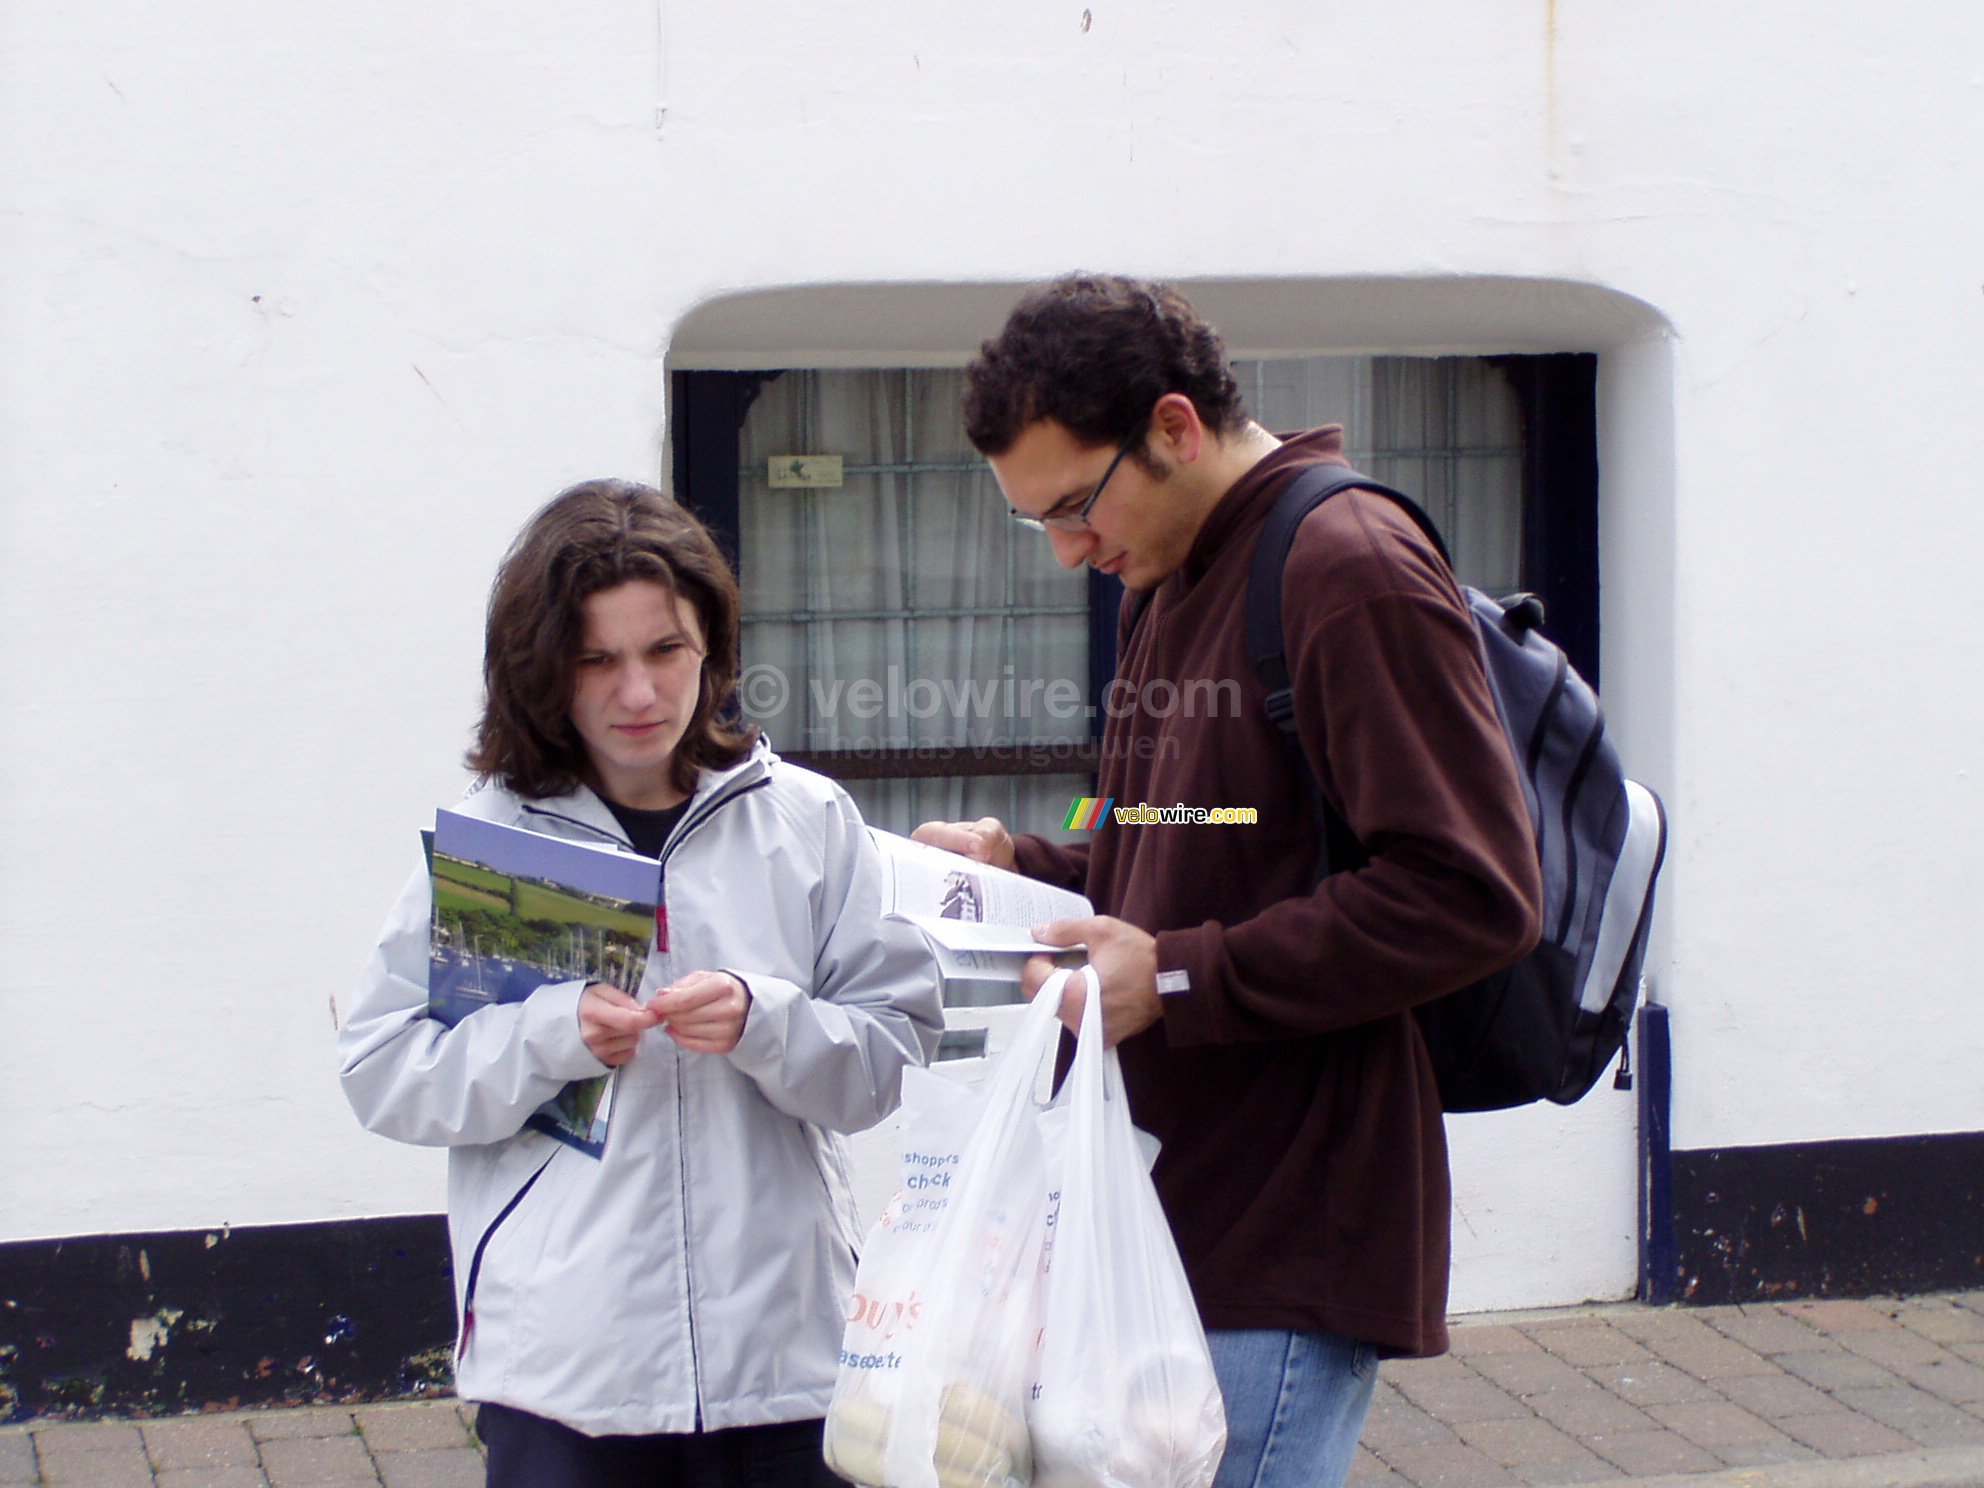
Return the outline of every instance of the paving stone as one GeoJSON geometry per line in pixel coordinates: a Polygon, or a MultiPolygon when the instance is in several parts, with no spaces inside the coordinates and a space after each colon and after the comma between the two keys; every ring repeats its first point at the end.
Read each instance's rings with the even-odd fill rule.
{"type": "Polygon", "coordinates": [[[1725,1445],[1766,1443],[1785,1439],[1783,1433],[1759,1417],[1728,1401],[1691,1401],[1650,1407],[1648,1413],[1665,1426],[1700,1446],[1719,1449],[1725,1445]]]}
{"type": "Polygon", "coordinates": [[[1346,1488],[1412,1488],[1410,1481],[1396,1472],[1366,1448],[1360,1446],[1355,1452],[1345,1480],[1346,1488]]]}
{"type": "Polygon", "coordinates": [[[1782,1417],[1776,1424],[1789,1435],[1828,1458],[1838,1459],[1916,1450],[1917,1446],[1911,1439],[1876,1421],[1845,1410],[1813,1415],[1782,1417]]]}
{"type": "Polygon", "coordinates": [[[271,1440],[261,1443],[263,1466],[273,1488],[316,1488],[320,1485],[343,1484],[355,1481],[376,1481],[376,1475],[362,1439],[355,1435],[271,1440]]]}
{"type": "Polygon", "coordinates": [[[1741,1318],[1743,1314],[1742,1306],[1734,1304],[1718,1304],[1688,1309],[1688,1313],[1712,1328],[1719,1327],[1724,1321],[1741,1318]]]}
{"type": "Polygon", "coordinates": [[[1923,1365],[1954,1357],[1935,1342],[1900,1327],[1890,1331],[1849,1333],[1839,1334],[1839,1342],[1850,1351],[1891,1369],[1897,1369],[1906,1365],[1923,1365]]]}
{"type": "Polygon", "coordinates": [[[384,1488],[484,1488],[486,1463],[480,1454],[466,1447],[380,1453],[376,1459],[384,1488]]]}
{"type": "Polygon", "coordinates": [[[374,1453],[445,1448],[468,1447],[468,1434],[452,1400],[359,1407],[353,1414],[369,1449],[374,1453]]]}
{"type": "Polygon", "coordinates": [[[1395,1381],[1402,1394],[1414,1405],[1445,1423],[1496,1418],[1518,1418],[1530,1413],[1525,1406],[1487,1381],[1475,1378],[1460,1380],[1421,1379],[1408,1377],[1395,1381]]]}
{"type": "Polygon", "coordinates": [[[65,1488],[154,1488],[155,1479],[149,1467],[140,1460],[110,1453],[78,1455],[55,1462],[43,1462],[40,1483],[65,1488]]]}
{"type": "Polygon", "coordinates": [[[36,1481],[38,1472],[32,1439],[24,1430],[0,1431],[0,1485],[30,1484],[36,1481]]]}
{"type": "Polygon", "coordinates": [[[245,1415],[243,1419],[258,1442],[350,1435],[356,1430],[350,1410],[333,1408],[303,1408],[245,1415]]]}
{"type": "Polygon", "coordinates": [[[1382,1455],[1400,1473],[1420,1488],[1493,1488],[1516,1481],[1506,1470],[1485,1454],[1468,1447],[1456,1445],[1449,1447],[1408,1448],[1382,1455]]]}
{"type": "Polygon", "coordinates": [[[1530,1331],[1533,1339],[1565,1362],[1578,1367],[1636,1362],[1650,1357],[1648,1351],[1632,1339],[1612,1328],[1599,1324],[1581,1323],[1577,1324],[1537,1326],[1530,1331]]]}
{"type": "Polygon", "coordinates": [[[154,1469],[160,1472],[194,1469],[245,1467],[260,1470],[256,1444],[243,1420],[208,1417],[190,1417],[146,1422],[140,1429],[154,1469]]]}
{"type": "Polygon", "coordinates": [[[1718,1319],[1713,1325],[1717,1331],[1757,1353],[1768,1356],[1779,1353],[1837,1349],[1839,1345],[1803,1323],[1772,1308],[1759,1307],[1739,1310],[1735,1317],[1718,1319]]]}
{"type": "Polygon", "coordinates": [[[1454,1355],[1470,1361],[1480,1355],[1538,1352],[1539,1346],[1519,1329],[1509,1325],[1473,1325],[1452,1330],[1450,1337],[1450,1349],[1454,1355]]]}
{"type": "Polygon", "coordinates": [[[1586,1376],[1554,1355],[1539,1349],[1533,1352],[1478,1356],[1471,1363],[1477,1373],[1505,1391],[1518,1396],[1527,1396],[1554,1389],[1577,1388],[1587,1384],[1586,1376]]]}
{"type": "Polygon", "coordinates": [[[1779,1367],[1732,1340],[1705,1329],[1702,1336],[1657,1337],[1645,1341],[1651,1351],[1676,1368],[1699,1379],[1711,1380],[1748,1375],[1777,1373],[1779,1367]]]}
{"type": "Polygon", "coordinates": [[[1485,1453],[1504,1466],[1513,1467],[1571,1460],[1590,1455],[1575,1439],[1544,1420],[1531,1417],[1524,1419],[1503,1419],[1465,1423],[1455,1429],[1467,1445],[1485,1453]]]}
{"type": "Polygon", "coordinates": [[[1459,1440],[1449,1428],[1401,1397],[1393,1387],[1381,1381],[1374,1394],[1359,1440],[1373,1449],[1459,1445],[1459,1440]]]}
{"type": "Polygon", "coordinates": [[[153,1475],[137,1428],[127,1422],[49,1424],[32,1430],[39,1457],[40,1482],[91,1488],[151,1488],[153,1475]]]}
{"type": "Polygon", "coordinates": [[[1947,1345],[1950,1352],[1967,1361],[1984,1366],[1984,1342],[1978,1343],[1963,1343],[1947,1345]]]}
{"type": "Polygon", "coordinates": [[[1615,1329],[1639,1341],[1663,1338],[1715,1336],[1712,1329],[1692,1311],[1675,1308],[1646,1308],[1620,1312],[1607,1319],[1615,1329]]]}
{"type": "Polygon", "coordinates": [[[92,1453],[136,1451],[143,1454],[143,1442],[137,1427],[128,1422],[101,1422],[79,1423],[58,1422],[30,1427],[42,1458],[92,1453]]]}
{"type": "Polygon", "coordinates": [[[1381,1366],[1381,1378],[1431,1380],[1469,1380],[1477,1377],[1465,1362],[1448,1354],[1426,1359],[1402,1359],[1387,1361],[1381,1366]]]}
{"type": "Polygon", "coordinates": [[[1815,1328],[1827,1333],[1899,1328],[1898,1324],[1892,1316],[1862,1301],[1838,1299],[1782,1304],[1783,1310],[1815,1328]]]}
{"type": "Polygon", "coordinates": [[[1984,1343],[1984,1316],[1939,1300],[1933,1303],[1912,1303],[1904,1305],[1896,1319],[1904,1328],[1941,1345],[1964,1343],[1984,1343]]]}
{"type": "Polygon", "coordinates": [[[1960,1359],[1950,1357],[1927,1365],[1897,1365],[1896,1373],[1913,1385],[1952,1403],[1969,1404],[1984,1402],[1984,1368],[1960,1359]]]}
{"type": "Polygon", "coordinates": [[[1526,1402],[1537,1414],[1571,1435],[1585,1439],[1608,1433],[1654,1429],[1657,1425],[1649,1416],[1615,1396],[1595,1386],[1587,1386],[1580,1389],[1554,1391],[1532,1397],[1526,1402]]]}
{"type": "Polygon", "coordinates": [[[1759,1467],[1783,1463],[1819,1460],[1819,1453],[1785,1436],[1776,1441],[1755,1443],[1736,1443],[1710,1449],[1730,1467],[1759,1467]]]}
{"type": "Polygon", "coordinates": [[[1892,1388],[1838,1390],[1833,1397],[1853,1410],[1893,1428],[1925,1446],[1941,1447],[1984,1444],[1984,1422],[1922,1391],[1906,1386],[1892,1388]]]}
{"type": "Polygon", "coordinates": [[[1698,1380],[1656,1359],[1650,1359],[1630,1364],[1599,1366],[1583,1371],[1586,1377],[1633,1404],[1643,1406],[1714,1398],[1714,1392],[1698,1380]]]}
{"type": "Polygon", "coordinates": [[[1759,1417],[1770,1418],[1801,1414],[1814,1414],[1839,1408],[1827,1394],[1788,1374],[1731,1377],[1716,1381],[1716,1388],[1726,1397],[1759,1417]]]}
{"type": "Polygon", "coordinates": [[[1675,1432],[1655,1429],[1625,1431],[1589,1438],[1585,1445],[1632,1477],[1650,1477],[1714,1471],[1722,1467],[1720,1459],[1675,1432]]]}
{"type": "Polygon", "coordinates": [[[220,1467],[162,1471],[155,1478],[156,1488],[267,1488],[267,1479],[258,1467],[224,1466],[220,1467]]]}
{"type": "Polygon", "coordinates": [[[1509,1469],[1516,1478],[1531,1488],[1563,1488],[1567,1485],[1620,1480],[1625,1476],[1616,1467],[1581,1447],[1579,1457],[1554,1462],[1516,1466],[1509,1469]]]}
{"type": "Polygon", "coordinates": [[[1779,1355],[1776,1361],[1788,1372],[1823,1390],[1831,1391],[1853,1388],[1875,1388],[1901,1385],[1899,1377],[1860,1356],[1843,1350],[1838,1352],[1779,1355]]]}

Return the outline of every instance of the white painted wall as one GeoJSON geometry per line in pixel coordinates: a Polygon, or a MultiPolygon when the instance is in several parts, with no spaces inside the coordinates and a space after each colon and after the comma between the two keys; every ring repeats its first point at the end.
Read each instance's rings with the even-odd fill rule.
{"type": "MultiPolygon", "coordinates": [[[[218,0],[9,8],[0,27],[0,596],[0,1239],[435,1209],[440,1162],[358,1133],[333,1083],[329,999],[347,984],[412,856],[415,824],[452,791],[475,697],[480,606],[496,555],[528,509],[572,478],[661,468],[666,368],[776,352],[952,361],[995,325],[1013,284],[1082,265],[1198,280],[1239,350],[1600,349],[1607,700],[1635,768],[1666,794],[1675,822],[1654,983],[1675,1016],[1677,1144],[1703,1146],[1981,1128],[1984,628],[1977,601],[1984,459],[1984,12],[1965,2],[1603,6],[1580,0],[1087,5],[1029,0],[993,7],[589,0],[566,6],[352,1],[322,14],[218,0]],[[906,285],[989,286],[928,324],[886,310],[906,285]],[[879,285],[836,318],[810,286],[879,285]]],[[[1631,1285],[1630,1121],[1604,1089],[1575,1111],[1456,1121],[1458,1306],[1517,1305],[1623,1292],[1631,1285]],[[1557,1144],[1575,1142],[1604,1172],[1596,1193],[1557,1144]]]]}

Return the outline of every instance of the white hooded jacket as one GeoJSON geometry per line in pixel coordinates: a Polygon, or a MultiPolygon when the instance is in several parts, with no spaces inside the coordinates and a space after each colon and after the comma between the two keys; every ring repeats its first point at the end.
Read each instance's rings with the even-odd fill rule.
{"type": "MultiPolygon", "coordinates": [[[[402,891],[341,1023],[342,1088],[366,1128],[406,1142],[449,1146],[449,1215],[459,1316],[457,1390],[466,1399],[514,1406],[593,1435],[679,1432],[820,1417],[829,1402],[863,1217],[852,1212],[842,1134],[874,1125],[897,1105],[902,1068],[928,1059],[943,1023],[935,969],[914,930],[881,917],[881,863],[853,805],[835,783],[779,760],[762,742],[739,766],[705,774],[661,853],[667,947],[652,946],[639,999],[693,970],[728,970],[747,984],[752,999],[738,1046],[726,1055],[685,1053],[656,1028],[621,1069],[604,1154],[597,1160],[523,1125],[567,1081],[603,1072],[578,1033],[579,982],[543,986],[522,1003],[483,1007],[452,1028],[426,1017],[431,890],[424,865],[402,891]]],[[[469,794],[459,811],[567,838],[628,844],[610,810],[589,790],[532,802],[491,784],[469,794]]]]}

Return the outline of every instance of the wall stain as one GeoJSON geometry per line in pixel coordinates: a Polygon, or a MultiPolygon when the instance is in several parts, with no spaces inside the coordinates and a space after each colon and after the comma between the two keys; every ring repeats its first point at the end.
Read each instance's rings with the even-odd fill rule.
{"type": "Polygon", "coordinates": [[[435,1216],[0,1243],[0,1420],[42,1415],[84,1417],[106,1412],[143,1416],[259,1404],[350,1403],[426,1393],[450,1384],[455,1323],[446,1220],[435,1216]]]}
{"type": "Polygon", "coordinates": [[[1852,1296],[1974,1288],[1984,1284],[1984,1260],[1976,1241],[1984,1231],[1984,1131],[1921,1136],[1673,1152],[1672,1203],[1680,1297],[1691,1304],[1719,1304],[1789,1296],[1852,1296]]]}

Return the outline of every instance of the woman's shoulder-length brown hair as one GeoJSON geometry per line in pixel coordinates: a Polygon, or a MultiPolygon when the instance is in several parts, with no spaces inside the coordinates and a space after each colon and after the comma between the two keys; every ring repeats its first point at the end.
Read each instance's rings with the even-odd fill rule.
{"type": "Polygon", "coordinates": [[[739,592],[733,572],[703,525],[670,497],[651,487],[627,481],[597,480],[576,485],[555,497],[531,518],[502,560],[491,591],[485,633],[485,701],[467,766],[531,800],[561,795],[590,780],[587,753],[570,717],[577,658],[584,631],[583,603],[592,595],[634,580],[653,581],[690,602],[706,639],[698,704],[672,759],[675,787],[693,792],[700,769],[733,765],[753,747],[757,728],[734,722],[731,708],[739,667],[739,592]]]}

